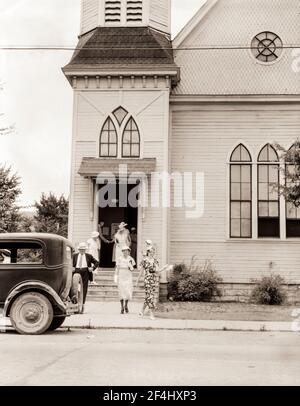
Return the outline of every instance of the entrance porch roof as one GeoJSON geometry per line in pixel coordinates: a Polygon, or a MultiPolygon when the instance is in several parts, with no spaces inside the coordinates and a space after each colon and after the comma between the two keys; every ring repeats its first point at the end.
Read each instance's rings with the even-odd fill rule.
{"type": "Polygon", "coordinates": [[[97,178],[98,175],[104,173],[112,173],[115,177],[123,176],[127,169],[128,176],[134,173],[139,173],[149,175],[156,170],[156,158],[134,159],[126,159],[104,158],[93,158],[85,157],[82,161],[79,169],[78,174],[86,178],[97,178]]]}

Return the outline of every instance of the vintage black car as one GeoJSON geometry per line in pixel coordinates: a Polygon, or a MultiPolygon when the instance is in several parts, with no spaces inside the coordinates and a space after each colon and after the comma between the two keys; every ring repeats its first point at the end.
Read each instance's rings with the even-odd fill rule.
{"type": "Polygon", "coordinates": [[[14,328],[21,334],[37,335],[59,328],[64,322],[66,317],[76,313],[81,313],[83,305],[82,284],[81,276],[73,273],[73,245],[66,239],[57,235],[27,233],[25,234],[0,234],[0,308],[3,308],[3,317],[9,317],[14,328]]]}

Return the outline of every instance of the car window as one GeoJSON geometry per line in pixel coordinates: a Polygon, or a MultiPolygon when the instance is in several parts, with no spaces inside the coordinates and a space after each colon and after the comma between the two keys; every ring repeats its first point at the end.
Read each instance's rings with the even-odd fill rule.
{"type": "Polygon", "coordinates": [[[31,249],[18,249],[17,252],[17,262],[15,263],[21,263],[38,264],[42,264],[43,262],[43,249],[33,248],[31,249]]]}
{"type": "Polygon", "coordinates": [[[11,264],[43,264],[43,249],[40,244],[27,242],[25,243],[19,243],[13,242],[15,243],[0,243],[0,265],[11,264]]]}

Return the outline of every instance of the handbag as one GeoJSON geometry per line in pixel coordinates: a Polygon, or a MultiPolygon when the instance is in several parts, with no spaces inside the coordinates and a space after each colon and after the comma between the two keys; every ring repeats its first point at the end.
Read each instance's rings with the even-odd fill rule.
{"type": "Polygon", "coordinates": [[[118,276],[115,272],[114,277],[114,282],[117,286],[118,282],[118,276]]]}

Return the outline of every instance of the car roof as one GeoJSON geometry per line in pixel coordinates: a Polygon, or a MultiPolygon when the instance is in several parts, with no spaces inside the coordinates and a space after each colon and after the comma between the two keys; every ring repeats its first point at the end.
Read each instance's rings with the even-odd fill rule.
{"type": "Polygon", "coordinates": [[[65,244],[71,247],[73,247],[73,246],[72,242],[65,238],[61,236],[53,234],[43,233],[0,233],[0,242],[6,241],[21,240],[25,241],[24,240],[28,241],[29,240],[35,240],[39,241],[48,242],[60,241],[65,244]]]}

